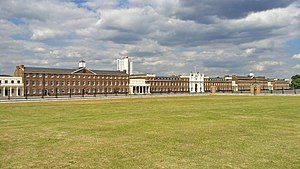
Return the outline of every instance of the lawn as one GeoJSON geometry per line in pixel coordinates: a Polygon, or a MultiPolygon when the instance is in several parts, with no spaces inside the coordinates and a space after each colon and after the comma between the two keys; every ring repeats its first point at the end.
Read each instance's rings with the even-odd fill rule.
{"type": "Polygon", "coordinates": [[[295,168],[300,168],[300,97],[276,96],[187,96],[183,97],[160,97],[125,99],[112,99],[76,101],[17,103],[0,103],[0,168],[132,168],[214,168],[218,169],[227,168],[251,168],[255,169],[268,168],[272,169],[295,168]]]}

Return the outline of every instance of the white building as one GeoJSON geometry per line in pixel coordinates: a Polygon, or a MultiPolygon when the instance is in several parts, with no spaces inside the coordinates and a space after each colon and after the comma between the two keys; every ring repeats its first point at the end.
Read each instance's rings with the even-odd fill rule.
{"type": "Polygon", "coordinates": [[[232,79],[232,76],[225,76],[225,81],[231,81],[232,82],[231,86],[232,90],[237,92],[238,90],[238,84],[235,83],[237,82],[232,79]]]}
{"type": "Polygon", "coordinates": [[[125,56],[127,57],[123,57],[122,59],[117,59],[117,70],[122,71],[126,71],[127,74],[131,75],[133,71],[132,72],[133,68],[133,62],[130,62],[128,56],[125,56]]]}
{"type": "Polygon", "coordinates": [[[195,73],[192,72],[188,75],[190,76],[181,76],[184,77],[188,77],[189,79],[189,83],[190,93],[204,93],[204,74],[200,74],[199,72],[195,73]]]}
{"type": "Polygon", "coordinates": [[[130,79],[129,88],[130,94],[151,94],[150,91],[150,84],[146,84],[146,80],[144,79],[130,79]]]}
{"type": "Polygon", "coordinates": [[[24,96],[24,91],[22,79],[21,77],[13,77],[6,75],[0,75],[0,96],[24,96]]]}

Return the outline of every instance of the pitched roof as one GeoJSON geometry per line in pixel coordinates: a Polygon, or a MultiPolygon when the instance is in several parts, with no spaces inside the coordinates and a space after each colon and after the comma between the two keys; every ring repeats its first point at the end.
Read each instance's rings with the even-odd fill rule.
{"type": "MultiPolygon", "coordinates": [[[[70,74],[77,71],[82,69],[83,68],[77,69],[70,69],[54,68],[50,68],[32,67],[24,67],[24,73],[45,73],[62,74],[70,74]]],[[[127,75],[126,72],[122,71],[118,71],[104,70],[90,70],[91,71],[97,73],[95,74],[104,75],[127,75]]],[[[88,70],[90,69],[86,69],[88,70]]]]}

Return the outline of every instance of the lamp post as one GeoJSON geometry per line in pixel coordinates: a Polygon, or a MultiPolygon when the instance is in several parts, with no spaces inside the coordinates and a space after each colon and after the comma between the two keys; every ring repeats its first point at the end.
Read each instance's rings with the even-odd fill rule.
{"type": "Polygon", "coordinates": [[[69,88],[69,98],[71,98],[71,88],[69,88]]]}
{"type": "Polygon", "coordinates": [[[44,98],[45,86],[45,74],[42,74],[42,98],[44,98]]]}
{"type": "Polygon", "coordinates": [[[58,98],[58,89],[56,88],[55,87],[56,95],[55,97],[58,98]]]}
{"type": "Polygon", "coordinates": [[[25,99],[27,99],[27,88],[25,88],[25,99]]]}

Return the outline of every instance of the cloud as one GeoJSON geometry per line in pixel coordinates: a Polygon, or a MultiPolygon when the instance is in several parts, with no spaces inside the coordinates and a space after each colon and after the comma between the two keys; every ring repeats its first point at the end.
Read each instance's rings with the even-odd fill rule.
{"type": "Polygon", "coordinates": [[[291,57],[295,59],[300,59],[300,54],[296,54],[291,57]]]}
{"type": "Polygon", "coordinates": [[[257,72],[258,71],[263,71],[271,66],[279,66],[283,64],[282,62],[278,61],[264,61],[259,63],[258,63],[254,66],[257,72]]]}
{"type": "MultiPolygon", "coordinates": [[[[77,66],[78,59],[84,59],[88,62],[88,66],[93,69],[115,69],[114,60],[120,57],[119,53],[128,55],[135,63],[134,68],[136,72],[144,72],[165,75],[176,72],[184,74],[193,70],[195,65],[203,73],[213,76],[219,76],[225,74],[247,74],[251,71],[258,71],[262,74],[275,77],[279,76],[289,76],[296,73],[292,58],[298,58],[298,54],[291,58],[287,44],[291,41],[300,36],[300,8],[299,1],[293,0],[275,0],[271,2],[267,0],[253,1],[229,0],[224,1],[210,0],[191,0],[187,1],[173,0],[156,0],[150,1],[132,0],[122,1],[116,0],[108,1],[98,0],[77,2],[75,1],[37,1],[26,0],[21,2],[13,1],[0,1],[0,60],[0,74],[10,74],[13,70],[15,65],[22,64],[33,66],[41,66],[68,67],[77,66]],[[5,65],[13,65],[12,69],[5,65]]],[[[295,47],[294,53],[299,53],[300,51],[295,47]]]]}
{"type": "Polygon", "coordinates": [[[300,64],[298,64],[293,67],[295,69],[300,69],[300,64]]]}

